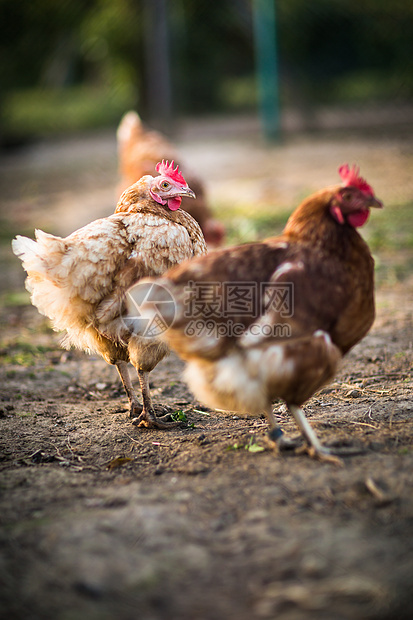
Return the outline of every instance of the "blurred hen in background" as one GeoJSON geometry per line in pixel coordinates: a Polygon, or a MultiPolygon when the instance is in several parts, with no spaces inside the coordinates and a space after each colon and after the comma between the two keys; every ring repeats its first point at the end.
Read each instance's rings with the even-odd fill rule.
{"type": "MultiPolygon", "coordinates": [[[[156,163],[163,159],[173,160],[178,163],[182,162],[175,148],[161,133],[146,129],[137,113],[129,110],[122,119],[117,132],[120,181],[119,193],[145,175],[151,173],[156,163]]],[[[191,172],[186,175],[189,185],[196,195],[196,199],[194,200],[183,197],[181,208],[188,212],[199,224],[209,247],[221,246],[225,238],[225,230],[222,223],[215,219],[206,199],[204,183],[198,176],[191,172]]]]}

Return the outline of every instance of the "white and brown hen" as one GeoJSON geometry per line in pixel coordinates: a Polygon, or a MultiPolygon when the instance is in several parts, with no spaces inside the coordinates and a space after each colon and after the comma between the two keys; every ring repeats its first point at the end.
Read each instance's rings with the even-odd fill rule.
{"type": "Polygon", "coordinates": [[[131,334],[121,316],[124,312],[125,290],[145,276],[160,276],[169,268],[195,256],[205,254],[206,246],[200,227],[192,217],[179,208],[183,197],[195,197],[194,193],[173,163],[163,162],[155,166],[159,176],[145,176],[123,192],[115,211],[111,216],[94,221],[65,238],[57,237],[40,230],[36,230],[36,241],[20,236],[13,240],[13,251],[21,259],[28,274],[26,285],[31,294],[31,300],[40,312],[52,320],[54,329],[67,332],[62,345],[68,348],[72,346],[101,355],[107,362],[116,366],[130,402],[130,415],[137,424],[149,427],[166,428],[171,425],[156,416],[149,392],[148,374],[168,352],[168,346],[154,337],[141,337],[131,334]],[[132,363],[138,374],[142,392],[142,406],[138,401],[132,386],[127,365],[128,361],[132,363]]]}

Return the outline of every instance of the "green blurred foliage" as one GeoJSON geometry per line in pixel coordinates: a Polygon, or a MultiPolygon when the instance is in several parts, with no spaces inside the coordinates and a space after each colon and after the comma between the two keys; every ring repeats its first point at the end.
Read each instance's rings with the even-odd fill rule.
{"type": "Polygon", "coordinates": [[[317,103],[327,101],[346,101],[402,99],[412,98],[413,92],[413,4],[410,0],[396,0],[392,2],[384,0],[323,0],[278,0],[279,44],[286,81],[294,84],[307,100],[317,103]],[[366,81],[370,86],[364,88],[366,81]]]}
{"type": "Polygon", "coordinates": [[[172,71],[176,88],[175,100],[179,108],[188,113],[222,110],[228,107],[225,95],[225,86],[228,81],[253,76],[254,64],[251,9],[249,0],[225,0],[213,4],[208,0],[180,0],[171,4],[170,12],[171,26],[172,71]]]}
{"type": "MultiPolygon", "coordinates": [[[[0,0],[0,120],[3,132],[15,132],[15,119],[22,114],[9,114],[14,101],[22,110],[22,101],[35,104],[41,97],[39,89],[46,95],[62,88],[68,99],[78,100],[80,87],[90,94],[102,91],[102,108],[119,94],[116,111],[107,114],[97,113],[92,125],[115,123],[125,107],[136,106],[145,117],[147,101],[145,97],[148,81],[162,78],[148,74],[147,54],[158,45],[149,20],[151,0],[12,0],[0,0]]],[[[278,41],[282,103],[306,107],[321,103],[377,101],[411,99],[413,94],[413,4],[412,0],[291,0],[275,0],[277,9],[278,41]]],[[[174,110],[179,113],[252,110],[256,104],[254,73],[254,43],[252,33],[252,0],[224,0],[214,3],[209,0],[167,0],[171,72],[174,110]]],[[[83,128],[85,120],[80,120],[78,127],[83,128]]],[[[41,134],[43,123],[38,119],[41,134]]]]}
{"type": "Polygon", "coordinates": [[[142,86],[142,49],[144,28],[143,23],[144,19],[142,7],[142,2],[131,0],[94,0],[95,7],[85,15],[80,28],[79,35],[81,43],[81,52],[87,67],[87,78],[92,81],[103,83],[113,86],[123,86],[127,84],[133,84],[138,91],[142,86]]]}
{"type": "Polygon", "coordinates": [[[124,84],[120,84],[109,88],[96,87],[84,85],[73,86],[69,89],[57,88],[48,88],[13,91],[6,99],[3,109],[3,117],[13,131],[13,137],[15,141],[30,136],[46,136],[71,133],[115,125],[125,110],[133,107],[135,101],[133,89],[124,84]]]}
{"type": "Polygon", "coordinates": [[[32,86],[47,78],[48,71],[52,72],[52,65],[56,64],[56,72],[59,73],[58,60],[66,56],[65,71],[58,76],[62,84],[67,79],[74,79],[74,75],[69,73],[74,70],[78,56],[77,49],[76,30],[81,22],[84,11],[84,2],[80,0],[62,0],[58,2],[51,0],[37,0],[33,3],[29,0],[0,0],[0,72],[3,89],[7,90],[32,86]]]}
{"type": "Polygon", "coordinates": [[[88,4],[80,0],[37,0],[33,2],[29,0],[0,0],[0,75],[3,88],[0,97],[0,120],[3,138],[6,143],[23,137],[75,131],[116,124],[124,110],[137,105],[137,93],[140,86],[141,50],[142,31],[139,8],[134,0],[89,0],[88,4]]]}

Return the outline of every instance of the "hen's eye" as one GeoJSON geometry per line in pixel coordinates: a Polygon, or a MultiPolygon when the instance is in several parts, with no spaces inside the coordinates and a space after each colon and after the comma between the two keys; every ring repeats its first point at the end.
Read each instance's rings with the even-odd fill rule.
{"type": "Polygon", "coordinates": [[[163,181],[161,184],[161,188],[164,189],[168,189],[170,187],[170,183],[166,182],[168,181],[163,181]]]}
{"type": "Polygon", "coordinates": [[[347,193],[343,193],[342,197],[344,201],[350,201],[352,198],[352,194],[349,192],[345,192],[347,193]]]}

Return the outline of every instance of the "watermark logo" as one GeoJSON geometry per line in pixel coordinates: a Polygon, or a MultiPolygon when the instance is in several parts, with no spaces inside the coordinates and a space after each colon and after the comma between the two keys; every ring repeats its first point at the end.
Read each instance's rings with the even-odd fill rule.
{"type": "Polygon", "coordinates": [[[239,337],[247,332],[253,336],[284,338],[290,336],[290,328],[287,319],[294,315],[294,294],[293,283],[261,282],[220,282],[190,281],[181,289],[178,302],[167,288],[155,282],[143,282],[132,287],[127,294],[128,316],[123,318],[124,324],[131,332],[143,337],[156,338],[172,326],[177,313],[178,304],[180,317],[185,319],[183,328],[186,335],[192,337],[208,336],[213,338],[228,337],[239,337]]]}
{"type": "Polygon", "coordinates": [[[261,282],[200,282],[190,281],[185,288],[185,303],[184,316],[191,319],[204,318],[202,319],[241,317],[256,319],[260,316],[269,312],[275,313],[284,318],[292,317],[294,312],[293,293],[293,283],[261,282]]]}
{"type": "Polygon", "coordinates": [[[293,316],[294,312],[294,294],[293,283],[287,282],[280,283],[274,282],[270,282],[268,283],[261,283],[261,290],[264,301],[264,309],[265,313],[270,311],[277,314],[283,318],[289,318],[293,316]]]}
{"type": "Polygon", "coordinates": [[[172,325],[175,317],[176,307],[174,298],[168,289],[161,285],[154,282],[139,283],[129,290],[127,294],[128,300],[127,299],[129,314],[122,319],[129,331],[142,337],[150,338],[154,338],[158,337],[172,325]]]}
{"type": "Polygon", "coordinates": [[[258,284],[254,282],[200,282],[190,281],[185,288],[185,317],[195,319],[199,317],[210,318],[241,316],[256,316],[258,311],[258,298],[257,294],[258,284]]]}
{"type": "Polygon", "coordinates": [[[272,324],[258,321],[253,323],[247,327],[242,323],[229,319],[224,322],[215,321],[210,319],[193,319],[188,321],[183,332],[190,337],[204,337],[218,339],[222,337],[240,337],[248,335],[249,339],[259,340],[263,338],[273,337],[274,338],[283,339],[291,337],[292,333],[290,324],[278,322],[272,324]]]}

